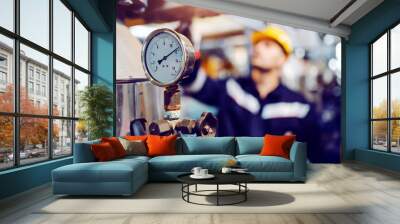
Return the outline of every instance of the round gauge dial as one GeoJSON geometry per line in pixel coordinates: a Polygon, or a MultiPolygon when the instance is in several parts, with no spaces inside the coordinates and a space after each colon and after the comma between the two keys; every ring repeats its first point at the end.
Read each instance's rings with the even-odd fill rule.
{"type": "Polygon", "coordinates": [[[187,38],[180,34],[168,29],[160,29],[152,32],[146,39],[143,47],[142,56],[142,61],[146,75],[153,83],[159,86],[166,86],[174,84],[180,80],[182,76],[193,68],[194,60],[194,51],[190,42],[187,38]]]}

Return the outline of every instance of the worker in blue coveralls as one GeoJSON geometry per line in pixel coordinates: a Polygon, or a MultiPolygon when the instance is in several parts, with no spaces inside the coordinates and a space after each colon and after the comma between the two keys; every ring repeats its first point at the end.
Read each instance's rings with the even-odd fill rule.
{"type": "Polygon", "coordinates": [[[204,103],[218,108],[218,125],[217,136],[263,136],[267,134],[283,135],[294,134],[297,140],[308,143],[308,156],[311,162],[319,160],[317,150],[319,143],[317,119],[314,108],[302,95],[289,89],[281,83],[282,69],[292,52],[291,40],[286,32],[275,26],[268,26],[263,30],[254,32],[251,37],[253,48],[251,59],[251,74],[244,78],[230,78],[223,80],[215,80],[208,77],[199,66],[199,61],[194,72],[181,82],[186,94],[191,96],[204,103]]]}

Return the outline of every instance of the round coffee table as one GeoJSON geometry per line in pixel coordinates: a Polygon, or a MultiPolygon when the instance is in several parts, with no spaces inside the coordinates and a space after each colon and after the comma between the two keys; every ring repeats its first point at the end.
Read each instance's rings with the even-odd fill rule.
{"type": "Polygon", "coordinates": [[[244,202],[247,200],[247,193],[249,190],[246,184],[255,180],[255,178],[253,175],[246,173],[233,173],[225,174],[219,173],[213,174],[215,177],[211,179],[194,179],[190,177],[191,173],[188,174],[183,174],[178,176],[176,179],[182,183],[182,199],[189,203],[201,205],[215,205],[219,206],[228,205],[232,205],[244,202]],[[197,203],[190,200],[190,196],[216,197],[216,204],[209,204],[197,203]],[[234,196],[240,196],[239,200],[229,203],[221,203],[221,197],[231,197],[234,196]],[[213,190],[198,190],[197,185],[215,185],[217,189],[213,190]],[[234,185],[238,186],[238,190],[228,190],[220,189],[220,185],[234,185]],[[193,191],[190,190],[190,186],[195,186],[195,190],[193,191]],[[210,192],[215,192],[215,194],[205,194],[210,192]]]}

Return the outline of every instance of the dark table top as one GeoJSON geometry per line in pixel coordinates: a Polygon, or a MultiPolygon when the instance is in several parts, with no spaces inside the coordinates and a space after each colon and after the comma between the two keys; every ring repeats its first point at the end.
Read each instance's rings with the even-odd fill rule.
{"type": "Polygon", "coordinates": [[[246,173],[245,174],[241,173],[229,173],[225,174],[219,173],[212,173],[215,177],[211,179],[194,179],[189,176],[193,173],[188,173],[186,174],[178,175],[177,180],[183,183],[190,184],[227,184],[246,183],[251,182],[255,180],[255,178],[253,175],[246,173]]]}

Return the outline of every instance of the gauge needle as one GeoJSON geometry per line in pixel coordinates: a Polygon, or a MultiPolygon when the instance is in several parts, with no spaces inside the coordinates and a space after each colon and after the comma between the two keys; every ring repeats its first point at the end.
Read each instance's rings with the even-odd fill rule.
{"type": "Polygon", "coordinates": [[[161,62],[168,58],[170,55],[178,49],[178,47],[176,48],[168,54],[164,56],[164,57],[159,60],[158,59],[158,64],[161,64],[161,62]]]}

